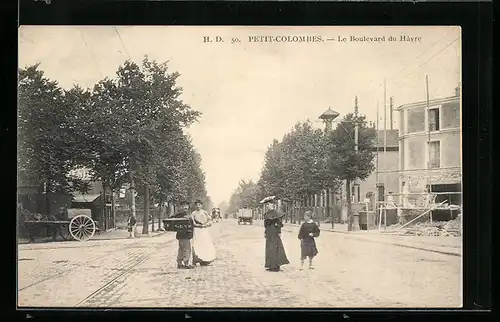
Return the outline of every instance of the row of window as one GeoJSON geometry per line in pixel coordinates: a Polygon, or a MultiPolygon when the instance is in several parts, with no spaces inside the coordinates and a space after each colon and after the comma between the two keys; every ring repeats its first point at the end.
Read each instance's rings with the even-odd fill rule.
{"type": "Polygon", "coordinates": [[[425,168],[429,167],[432,169],[441,168],[441,142],[437,140],[432,141],[428,143],[424,139],[417,141],[408,141],[408,152],[407,156],[403,156],[403,158],[407,158],[405,166],[404,164],[405,169],[425,168]],[[428,151],[424,146],[428,144],[428,151]],[[430,162],[426,165],[426,161],[430,162]]]}
{"type": "Polygon", "coordinates": [[[460,127],[460,107],[459,103],[450,103],[429,109],[427,114],[425,107],[410,109],[404,112],[406,115],[402,114],[402,117],[406,116],[407,122],[402,122],[405,124],[404,133],[415,133],[427,131],[439,131],[442,129],[460,127]],[[427,121],[426,118],[426,113],[427,115],[427,121]]]}

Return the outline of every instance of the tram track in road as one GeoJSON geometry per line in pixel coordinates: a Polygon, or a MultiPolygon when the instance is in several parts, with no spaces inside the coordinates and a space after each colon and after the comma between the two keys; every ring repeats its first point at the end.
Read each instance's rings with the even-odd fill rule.
{"type": "Polygon", "coordinates": [[[117,281],[121,277],[129,273],[144,262],[151,257],[151,255],[155,253],[161,247],[157,247],[152,251],[148,252],[147,254],[142,256],[138,259],[129,267],[125,269],[120,269],[119,273],[114,275],[112,278],[99,288],[82,300],[75,304],[75,307],[79,307],[88,302],[97,296],[103,293],[107,293],[107,288],[117,281]]]}
{"type": "MultiPolygon", "coordinates": [[[[75,307],[104,307],[108,305],[116,304],[121,295],[121,289],[126,286],[125,280],[130,276],[144,263],[158,252],[159,250],[164,248],[165,244],[161,244],[139,258],[135,259],[134,263],[128,266],[124,265],[120,269],[116,269],[117,273],[112,276],[103,284],[97,289],[85,298],[76,303],[75,307]]],[[[214,239],[216,248],[220,250],[221,244],[217,244],[217,240],[224,241],[230,234],[229,232],[221,230],[218,226],[213,232],[214,239]]],[[[176,243],[176,239],[168,240],[168,243],[176,243]]],[[[172,248],[176,251],[176,247],[172,248]]]]}
{"type": "MultiPolygon", "coordinates": [[[[128,243],[120,247],[115,248],[100,255],[94,256],[86,260],[86,262],[90,263],[89,267],[92,268],[94,263],[100,264],[101,260],[106,258],[114,253],[126,251],[133,250],[130,255],[133,256],[142,252],[144,247],[137,247],[140,242],[139,240],[134,243],[128,243]]],[[[68,275],[76,271],[82,267],[82,266],[78,264],[48,276],[29,284],[18,289],[18,293],[29,289],[50,280],[56,279],[65,275],[68,275]]],[[[160,248],[164,246],[163,242],[156,247],[154,247],[154,251],[156,251],[160,248]]],[[[125,265],[129,262],[128,261],[122,264],[125,265]]],[[[171,242],[173,240],[168,240],[167,243],[171,242]]]]}
{"type": "MultiPolygon", "coordinates": [[[[18,292],[20,292],[35,286],[49,280],[62,276],[78,269],[80,266],[76,265],[74,266],[66,269],[59,272],[55,274],[50,275],[46,277],[36,281],[28,285],[18,289],[18,292]]],[[[128,248],[129,245],[116,249],[114,249],[111,251],[99,256],[91,257],[90,260],[92,262],[98,261],[100,259],[104,258],[108,256],[112,253],[114,252],[123,250],[128,248]]],[[[46,248],[50,250],[54,249],[58,249],[56,248],[46,248]]],[[[69,247],[64,247],[67,248],[71,248],[69,247]]],[[[78,248],[76,247],[71,247],[74,248],[78,248]]]]}
{"type": "Polygon", "coordinates": [[[119,279],[134,272],[134,270],[144,263],[160,250],[166,246],[177,241],[175,238],[173,238],[166,241],[166,243],[162,243],[152,248],[145,254],[129,261],[119,266],[121,267],[110,269],[118,273],[116,273],[111,275],[105,283],[86,297],[75,304],[74,307],[86,307],[85,305],[94,300],[100,296],[104,296],[104,299],[100,299],[95,302],[101,302],[97,306],[101,306],[102,302],[106,303],[114,294],[115,286],[119,283],[119,279]]]}

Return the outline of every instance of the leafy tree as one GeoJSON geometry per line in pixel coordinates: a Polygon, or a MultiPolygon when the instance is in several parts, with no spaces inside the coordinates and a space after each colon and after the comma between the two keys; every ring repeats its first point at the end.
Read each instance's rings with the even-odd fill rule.
{"type": "Polygon", "coordinates": [[[374,168],[373,160],[375,156],[372,151],[373,146],[376,134],[374,128],[368,127],[365,117],[358,116],[357,120],[359,125],[358,144],[358,152],[355,151],[355,124],[356,118],[352,113],[346,115],[336,128],[328,134],[327,150],[328,152],[328,167],[332,170],[332,174],[338,178],[345,181],[347,202],[348,214],[348,230],[352,230],[351,191],[351,183],[357,179],[364,180],[373,172],[374,168]]]}
{"type": "Polygon", "coordinates": [[[89,187],[85,182],[77,178],[73,178],[68,175],[73,168],[78,165],[79,161],[78,157],[81,146],[74,134],[76,123],[74,118],[75,112],[72,105],[66,101],[65,93],[61,90],[56,82],[44,77],[43,71],[39,70],[39,64],[19,70],[18,95],[19,99],[18,116],[18,162],[19,184],[38,185],[45,183],[47,214],[51,212],[49,198],[53,193],[69,193],[75,190],[85,191],[89,187]]]}
{"type": "MultiPolygon", "coordinates": [[[[81,104],[81,108],[86,111],[90,118],[87,129],[89,146],[91,150],[88,154],[88,166],[93,170],[95,177],[100,179],[113,186],[118,186],[127,175],[132,186],[137,184],[143,187],[142,193],[145,198],[144,221],[147,223],[149,206],[149,192],[153,191],[152,195],[161,199],[169,193],[164,190],[174,187],[175,179],[179,179],[179,171],[174,171],[175,164],[179,161],[176,151],[182,150],[182,128],[197,120],[200,114],[181,101],[179,97],[182,93],[182,88],[175,86],[180,73],[169,73],[166,63],[160,64],[149,60],[146,55],[141,66],[128,60],[118,68],[116,79],[104,79],[94,86],[89,102],[81,104]]],[[[148,228],[146,224],[143,228],[143,233],[147,233],[148,228]]]]}
{"type": "Polygon", "coordinates": [[[230,199],[229,208],[229,212],[235,212],[241,208],[251,208],[258,207],[259,201],[258,188],[257,184],[250,180],[249,181],[241,180],[238,187],[233,193],[230,199]]]}
{"type": "Polygon", "coordinates": [[[284,136],[282,142],[274,140],[273,144],[266,153],[265,164],[259,181],[260,197],[267,195],[275,195],[279,198],[283,198],[293,201],[301,201],[306,197],[319,192],[324,189],[335,188],[339,186],[339,181],[335,175],[329,170],[327,161],[328,155],[324,152],[327,145],[327,139],[322,131],[313,127],[311,122],[307,121],[305,122],[297,123],[292,130],[284,136]]]}
{"type": "Polygon", "coordinates": [[[221,213],[221,215],[227,214],[229,211],[228,212],[229,204],[226,202],[224,201],[220,203],[216,206],[220,209],[221,213]]]}
{"type": "Polygon", "coordinates": [[[265,154],[265,159],[264,166],[261,172],[260,178],[258,182],[259,190],[260,194],[259,197],[263,197],[267,195],[274,195],[278,197],[285,195],[286,179],[286,175],[284,167],[284,147],[278,140],[274,139],[272,143],[268,148],[265,154]]]}
{"type": "Polygon", "coordinates": [[[285,196],[292,200],[297,200],[316,193],[324,189],[335,185],[337,179],[332,177],[327,170],[326,156],[323,149],[326,145],[325,138],[322,130],[313,128],[312,123],[308,121],[301,123],[297,123],[292,131],[284,136],[282,144],[284,153],[288,158],[283,158],[283,170],[286,175],[285,186],[285,196]]]}

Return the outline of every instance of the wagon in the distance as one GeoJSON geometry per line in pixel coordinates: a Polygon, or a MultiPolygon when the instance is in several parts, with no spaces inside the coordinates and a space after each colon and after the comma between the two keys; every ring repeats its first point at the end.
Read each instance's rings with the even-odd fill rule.
{"type": "Polygon", "coordinates": [[[45,216],[38,217],[34,216],[28,220],[24,221],[24,225],[27,229],[30,241],[35,243],[35,237],[44,227],[52,232],[53,238],[55,240],[58,234],[64,240],[68,240],[72,239],[78,241],[86,241],[92,238],[95,233],[99,231],[97,227],[97,222],[92,219],[90,214],[82,214],[80,210],[79,212],[75,213],[68,212],[68,220],[59,220],[45,216]]]}
{"type": "Polygon", "coordinates": [[[244,208],[238,210],[238,223],[239,225],[243,223],[250,223],[252,226],[253,222],[253,216],[252,211],[253,210],[244,208]]]}

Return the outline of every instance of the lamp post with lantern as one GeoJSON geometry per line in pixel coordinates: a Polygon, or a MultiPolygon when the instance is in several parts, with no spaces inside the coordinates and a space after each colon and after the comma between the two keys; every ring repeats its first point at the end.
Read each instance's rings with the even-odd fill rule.
{"type": "MultiPolygon", "coordinates": [[[[359,192],[360,182],[360,178],[357,177],[353,178],[345,178],[346,182],[345,187],[346,191],[348,224],[348,230],[360,230],[359,219],[359,213],[362,209],[364,205],[364,200],[360,200],[359,192]]],[[[361,119],[365,116],[359,113],[358,102],[358,96],[355,97],[354,112],[352,116],[352,120],[354,127],[354,150],[356,166],[360,162],[358,153],[359,151],[359,135],[361,122],[361,119]]],[[[340,114],[330,109],[325,112],[319,118],[323,120],[325,124],[325,134],[332,130],[332,123],[340,114]]],[[[327,198],[327,203],[331,197],[330,191],[329,192],[329,198],[327,198]]],[[[351,132],[345,128],[344,129],[348,134],[351,132]]],[[[332,228],[333,226],[333,213],[332,215],[332,228]]],[[[338,124],[343,127],[342,123],[338,124]]],[[[352,140],[352,136],[349,135],[351,140],[352,140]]],[[[327,209],[330,210],[328,204],[327,209]]]]}
{"type": "MultiPolygon", "coordinates": [[[[355,209],[353,209],[351,204],[351,211],[353,212],[352,217],[352,224],[350,220],[348,223],[352,225],[350,230],[359,230],[359,201],[355,199],[357,195],[359,200],[359,189],[360,183],[358,178],[354,178],[353,186],[354,188],[353,198],[356,205],[355,209]]],[[[358,157],[359,143],[359,117],[360,117],[358,109],[358,99],[357,95],[354,99],[354,120],[353,118],[354,124],[354,150],[356,154],[356,158],[358,157]]]]}
{"type": "MultiPolygon", "coordinates": [[[[323,120],[325,124],[325,135],[327,135],[331,130],[332,132],[332,124],[335,119],[339,116],[339,113],[333,110],[329,107],[323,114],[319,116],[319,119],[323,120]]],[[[332,230],[334,227],[334,216],[335,212],[331,209],[330,209],[333,199],[332,192],[330,188],[328,188],[327,191],[326,203],[327,215],[328,218],[332,218],[331,219],[332,230]]]]}

